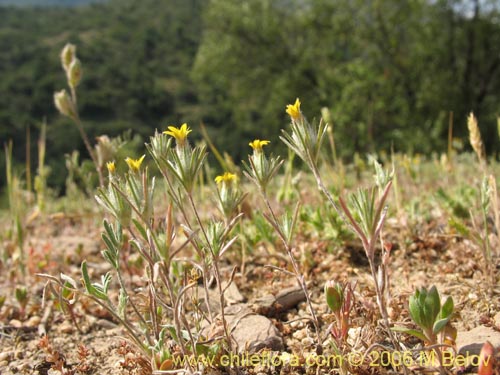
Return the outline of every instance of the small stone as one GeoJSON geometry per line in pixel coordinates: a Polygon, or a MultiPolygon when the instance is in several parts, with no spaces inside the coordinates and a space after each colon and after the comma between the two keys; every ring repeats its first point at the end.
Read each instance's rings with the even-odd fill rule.
{"type": "Polygon", "coordinates": [[[24,324],[24,326],[29,327],[37,327],[40,323],[41,322],[41,318],[38,316],[31,316],[24,324]]]}
{"type": "Polygon", "coordinates": [[[306,330],[304,329],[302,329],[297,331],[292,334],[292,337],[297,340],[304,340],[302,339],[306,338],[306,330]]]}
{"type": "Polygon", "coordinates": [[[471,300],[473,301],[477,301],[478,299],[478,298],[477,294],[476,294],[472,292],[468,294],[468,300],[471,301],[471,300]]]}
{"type": "MultiPolygon", "coordinates": [[[[220,313],[221,309],[220,304],[220,297],[218,293],[214,290],[208,288],[208,297],[209,301],[208,305],[212,313],[216,314],[220,313]]],[[[198,286],[197,294],[199,306],[202,311],[207,312],[206,291],[202,286],[198,286]]]]}
{"type": "Polygon", "coordinates": [[[8,366],[9,362],[10,361],[4,360],[2,361],[0,361],[0,368],[6,368],[8,366]]]}
{"type": "Polygon", "coordinates": [[[22,322],[16,319],[12,319],[9,323],[9,325],[15,328],[21,328],[22,326],[22,322]]]}
{"type": "Polygon", "coordinates": [[[254,353],[264,348],[279,351],[283,350],[283,341],[278,331],[269,319],[261,315],[254,314],[248,315],[245,313],[244,315],[228,316],[228,325],[231,326],[236,322],[236,326],[233,331],[232,335],[238,345],[238,350],[241,354],[246,351],[250,353],[254,353]]]}
{"type": "Polygon", "coordinates": [[[310,337],[305,337],[305,338],[301,340],[301,344],[305,347],[310,347],[314,345],[314,339],[310,337]]]}
{"type": "Polygon", "coordinates": [[[116,328],[117,326],[116,324],[108,320],[104,319],[100,319],[96,321],[95,324],[97,327],[102,328],[107,330],[116,328]]]}
{"type": "Polygon", "coordinates": [[[59,332],[68,334],[73,332],[74,330],[74,328],[72,324],[68,321],[64,321],[58,328],[58,330],[59,332]]]}
{"type": "MultiPolygon", "coordinates": [[[[24,363],[17,369],[24,373],[28,373],[28,371],[32,369],[31,364],[29,363],[24,363]]],[[[28,357],[30,356],[25,356],[28,357]]]]}
{"type": "Polygon", "coordinates": [[[362,327],[354,327],[349,329],[348,334],[347,342],[353,345],[359,340],[359,337],[362,331],[362,327]]]}
{"type": "Polygon", "coordinates": [[[496,313],[493,319],[494,321],[495,326],[498,328],[500,328],[500,312],[496,313]]]}
{"type": "Polygon", "coordinates": [[[3,352],[1,353],[0,354],[0,362],[4,361],[8,361],[12,355],[12,352],[3,352]]]}
{"type": "Polygon", "coordinates": [[[233,281],[226,289],[227,283],[228,282],[224,282],[222,283],[222,287],[223,291],[225,289],[224,295],[226,303],[227,304],[231,305],[232,304],[240,303],[245,301],[245,297],[242,295],[237,286],[233,281]]]}
{"type": "Polygon", "coordinates": [[[468,352],[469,355],[479,355],[482,347],[485,342],[489,341],[497,351],[500,347],[500,332],[495,331],[493,328],[483,326],[479,326],[469,331],[463,332],[458,332],[457,337],[457,346],[459,353],[464,355],[468,352]]]}

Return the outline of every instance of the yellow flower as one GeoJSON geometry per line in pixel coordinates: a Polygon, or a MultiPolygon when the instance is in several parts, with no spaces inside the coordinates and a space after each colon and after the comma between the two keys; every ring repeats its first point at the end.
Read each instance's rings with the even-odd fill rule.
{"type": "Polygon", "coordinates": [[[138,172],[143,161],[145,157],[145,155],[138,159],[133,159],[129,157],[128,156],[125,160],[130,170],[134,172],[138,172]]]}
{"type": "Polygon", "coordinates": [[[107,161],[106,166],[108,170],[109,174],[114,174],[116,169],[115,164],[115,162],[113,161],[109,162],[108,163],[107,161]]]}
{"type": "Polygon", "coordinates": [[[299,98],[297,98],[294,104],[288,104],[286,107],[286,113],[290,115],[292,119],[296,120],[300,118],[301,117],[301,113],[300,108],[301,103],[299,99],[299,98]]]}
{"type": "Polygon", "coordinates": [[[235,174],[228,172],[226,172],[222,175],[220,175],[215,178],[215,181],[217,184],[222,183],[229,183],[236,180],[237,176],[235,174]]]}
{"type": "Polygon", "coordinates": [[[183,145],[188,135],[192,130],[190,129],[186,123],[183,123],[178,129],[174,126],[168,126],[168,130],[163,132],[163,133],[171,136],[175,138],[178,145],[183,145]]]}
{"type": "Polygon", "coordinates": [[[262,151],[262,148],[270,143],[271,142],[267,140],[263,140],[255,139],[255,140],[249,143],[249,144],[252,148],[254,151],[258,152],[262,151]]]}

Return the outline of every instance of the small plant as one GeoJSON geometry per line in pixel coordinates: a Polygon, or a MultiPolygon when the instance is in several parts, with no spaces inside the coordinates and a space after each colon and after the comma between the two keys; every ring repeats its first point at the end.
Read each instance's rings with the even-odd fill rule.
{"type": "Polygon", "coordinates": [[[454,314],[454,304],[451,295],[442,303],[437,287],[433,286],[428,290],[424,287],[415,291],[414,295],[410,296],[409,303],[409,310],[411,318],[420,329],[411,329],[403,327],[394,327],[393,330],[411,335],[418,338],[424,342],[425,347],[432,351],[430,358],[434,359],[437,357],[441,373],[446,373],[441,363],[442,359],[442,346],[449,347],[454,347],[456,338],[456,329],[452,327],[451,320],[454,314]]]}
{"type": "MultiPolygon", "coordinates": [[[[492,289],[496,282],[496,276],[493,268],[494,264],[493,259],[493,247],[491,242],[492,236],[498,238],[498,232],[490,229],[490,211],[493,216],[496,230],[498,228],[497,223],[499,219],[498,199],[495,179],[493,175],[483,177],[480,187],[475,192],[478,197],[478,201],[481,220],[476,219],[476,209],[470,208],[467,211],[467,216],[470,220],[472,228],[458,217],[452,216],[448,221],[449,226],[455,230],[461,235],[469,239],[481,250],[483,258],[482,269],[484,277],[487,282],[489,288],[492,289]]],[[[444,191],[440,191],[440,196],[446,196],[444,191]]],[[[460,203],[464,211],[466,210],[464,204],[460,203]]],[[[458,202],[460,198],[452,201],[458,202]]]]}
{"type": "Polygon", "coordinates": [[[437,288],[433,286],[428,290],[424,287],[416,290],[413,296],[410,296],[409,303],[409,311],[412,319],[420,328],[420,330],[399,330],[405,333],[410,334],[424,341],[426,345],[444,344],[449,339],[449,335],[452,330],[450,321],[453,315],[454,309],[453,297],[449,296],[442,305],[441,300],[437,288]]]}
{"type": "Polygon", "coordinates": [[[18,303],[19,303],[20,309],[20,316],[22,320],[25,317],[26,311],[26,309],[29,301],[28,292],[27,288],[24,286],[20,286],[15,288],[15,298],[18,303]]]}
{"type": "Polygon", "coordinates": [[[282,243],[292,267],[292,273],[277,267],[277,270],[284,272],[295,277],[305,296],[311,316],[311,320],[314,326],[317,339],[317,352],[322,353],[322,343],[320,335],[320,325],[313,307],[309,292],[303,275],[293,253],[293,238],[296,227],[300,206],[298,202],[293,213],[287,211],[279,218],[271,204],[267,192],[268,185],[272,179],[277,173],[283,162],[279,157],[267,156],[262,148],[270,143],[270,141],[256,139],[248,144],[253,150],[253,154],[248,156],[249,164],[245,164],[246,170],[245,175],[257,186],[267,208],[268,214],[264,214],[264,216],[274,229],[282,243]]]}
{"type": "Polygon", "coordinates": [[[26,256],[24,246],[26,232],[23,219],[26,213],[26,208],[24,203],[22,184],[21,180],[14,171],[12,155],[13,149],[13,144],[11,140],[5,145],[6,174],[7,190],[10,215],[12,222],[12,233],[15,233],[15,242],[17,245],[18,253],[12,254],[8,254],[7,251],[3,254],[4,262],[10,257],[15,261],[22,277],[26,279],[26,256]]]}
{"type": "MultiPolygon", "coordinates": [[[[334,340],[332,343],[332,349],[336,356],[348,356],[352,349],[347,340],[349,331],[351,327],[351,314],[354,307],[354,286],[349,283],[337,283],[329,281],[325,284],[324,293],[327,304],[333,314],[335,319],[330,325],[328,329],[334,340]]],[[[340,363],[340,372],[347,375],[351,369],[350,364],[346,361],[340,363]]]]}
{"type": "Polygon", "coordinates": [[[324,292],[326,301],[328,306],[335,316],[335,320],[332,324],[329,329],[339,348],[345,348],[347,341],[348,333],[350,326],[350,315],[354,306],[354,287],[348,283],[336,283],[332,281],[328,281],[325,285],[324,292]]]}
{"type": "MultiPolygon", "coordinates": [[[[319,170],[319,161],[321,146],[328,127],[326,123],[321,120],[317,128],[312,125],[301,112],[299,98],[293,105],[289,104],[285,110],[291,119],[291,133],[283,131],[282,141],[304,161],[312,172],[316,180],[318,188],[325,196],[338,215],[361,240],[366,255],[368,259],[377,297],[377,302],[380,312],[385,323],[387,332],[394,348],[400,348],[390,328],[390,323],[387,308],[389,292],[389,277],[387,272],[390,256],[390,247],[386,248],[382,242],[382,261],[378,266],[375,262],[375,256],[376,246],[380,238],[387,213],[386,201],[392,185],[392,174],[384,172],[379,164],[375,162],[375,176],[378,192],[376,187],[366,190],[360,189],[351,196],[350,207],[342,197],[339,198],[340,208],[334,198],[326,187],[319,170]]],[[[406,367],[402,369],[406,374],[406,367]]]]}
{"type": "MultiPolygon", "coordinates": [[[[234,346],[224,312],[225,300],[224,293],[234,275],[234,269],[228,284],[224,287],[219,264],[221,259],[238,238],[230,233],[239,220],[238,208],[245,196],[239,188],[236,174],[227,172],[215,178],[216,190],[213,199],[221,214],[206,221],[201,218],[194,193],[206,156],[204,145],[192,147],[187,138],[191,130],[186,123],[179,127],[169,126],[167,131],[154,134],[147,146],[149,152],[164,178],[169,200],[165,208],[165,221],[160,223],[155,220],[155,208],[156,178],[150,176],[148,168],[143,165],[146,155],[136,159],[128,157],[124,160],[129,170],[123,175],[118,174],[115,162],[109,161],[106,165],[109,175],[107,186],[98,189],[96,199],[111,216],[110,220],[104,220],[102,238],[105,248],[101,254],[112,270],[101,276],[99,283],[92,280],[87,261],[82,261],[81,268],[84,290],[80,289],[75,281],[65,274],[58,278],[42,274],[53,284],[50,289],[58,298],[62,308],[71,315],[76,324],[72,308],[78,294],[84,294],[108,311],[127,331],[143,357],[150,357],[153,371],[175,370],[172,358],[178,356],[197,358],[201,355],[215,355],[225,350],[232,352],[234,346]],[[137,293],[130,288],[124,276],[126,259],[125,249],[132,249],[138,253],[145,270],[143,276],[147,281],[146,293],[137,293]],[[207,338],[200,333],[202,320],[214,324],[220,323],[223,335],[207,338]],[[215,279],[221,309],[219,318],[210,306],[208,288],[215,279]],[[174,209],[186,238],[184,242],[173,244],[178,232],[174,215],[174,209]],[[205,292],[205,306],[201,308],[197,298],[199,278],[205,292]],[[189,303],[195,306],[193,317],[188,317],[186,310],[189,303]],[[177,259],[177,255],[185,249],[191,256],[177,259]],[[116,297],[109,291],[117,285],[119,290],[116,297]]],[[[197,361],[186,364],[190,372],[199,371],[201,364],[197,361]]]]}
{"type": "Polygon", "coordinates": [[[42,123],[40,136],[38,142],[38,163],[37,174],[34,180],[34,189],[36,193],[37,206],[38,212],[44,212],[46,207],[47,185],[47,179],[51,170],[45,165],[46,143],[46,123],[42,123]]]}

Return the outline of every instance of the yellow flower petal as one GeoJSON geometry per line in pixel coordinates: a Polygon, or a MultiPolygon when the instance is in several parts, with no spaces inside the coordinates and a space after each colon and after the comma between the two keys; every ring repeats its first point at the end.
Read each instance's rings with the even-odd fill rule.
{"type": "Polygon", "coordinates": [[[106,163],[106,166],[108,170],[109,174],[114,174],[116,169],[115,162],[113,161],[111,161],[106,163]]]}
{"type": "Polygon", "coordinates": [[[256,139],[248,144],[255,151],[262,151],[262,148],[270,143],[270,141],[266,140],[262,140],[256,139]]]}
{"type": "Polygon", "coordinates": [[[186,139],[187,139],[188,134],[192,131],[185,122],[178,128],[174,126],[168,126],[168,130],[163,132],[163,133],[168,135],[176,139],[177,144],[182,145],[184,144],[186,139]]]}
{"type": "Polygon", "coordinates": [[[128,156],[125,160],[127,164],[132,172],[138,172],[145,157],[145,155],[144,154],[141,158],[137,159],[133,159],[129,157],[128,156]]]}
{"type": "Polygon", "coordinates": [[[297,120],[298,119],[302,116],[300,108],[301,103],[299,99],[300,98],[297,98],[294,104],[288,104],[286,107],[286,113],[290,115],[292,119],[293,119],[297,120]]]}
{"type": "Polygon", "coordinates": [[[228,183],[236,180],[237,176],[235,174],[228,172],[226,172],[222,175],[220,175],[215,178],[215,181],[217,184],[222,183],[228,183]]]}

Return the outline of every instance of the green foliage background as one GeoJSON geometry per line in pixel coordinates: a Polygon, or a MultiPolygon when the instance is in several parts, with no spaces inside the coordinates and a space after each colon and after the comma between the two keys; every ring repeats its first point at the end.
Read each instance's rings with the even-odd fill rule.
{"type": "MultiPolygon", "coordinates": [[[[288,124],[284,106],[300,96],[307,117],[318,117],[322,107],[329,107],[333,114],[335,135],[342,158],[350,158],[354,151],[367,152],[391,148],[411,152],[445,151],[449,112],[454,112],[455,136],[467,137],[466,114],[472,110],[477,114],[488,152],[495,153],[498,147],[496,117],[500,112],[500,6],[493,0],[188,0],[112,0],[108,2],[78,7],[0,7],[0,140],[13,139],[16,160],[20,163],[25,159],[26,129],[29,125],[34,140],[44,118],[48,124],[47,158],[52,169],[50,184],[62,187],[66,174],[63,155],[75,149],[87,155],[76,129],[69,120],[58,115],[53,105],[53,92],[66,86],[58,54],[67,41],[75,44],[84,68],[84,77],[79,90],[79,108],[85,126],[92,138],[101,134],[116,135],[130,128],[145,139],[156,129],[187,122],[195,129],[204,122],[217,146],[227,151],[238,161],[246,156],[248,141],[254,138],[270,138],[279,153],[278,131],[288,124]]],[[[36,156],[36,143],[32,141],[32,156],[36,156]]],[[[6,180],[2,172],[0,184],[6,180]]]]}

